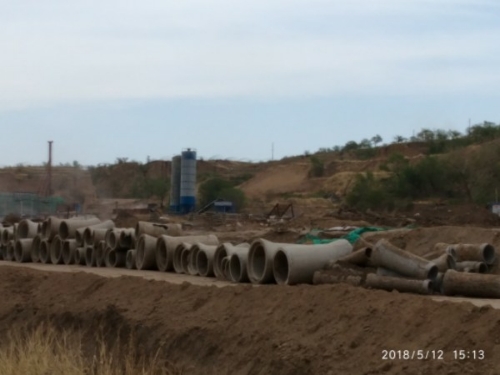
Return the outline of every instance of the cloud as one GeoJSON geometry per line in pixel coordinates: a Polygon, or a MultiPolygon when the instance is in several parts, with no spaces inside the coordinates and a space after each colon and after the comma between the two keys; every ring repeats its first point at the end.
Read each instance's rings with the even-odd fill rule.
{"type": "Polygon", "coordinates": [[[21,1],[1,5],[7,9],[0,18],[0,43],[3,47],[0,62],[0,109],[21,108],[63,102],[133,98],[204,98],[236,96],[273,98],[286,96],[403,94],[418,95],[493,90],[500,82],[496,67],[500,59],[499,49],[496,42],[500,36],[500,28],[489,20],[492,8],[498,8],[493,1],[409,0],[404,2],[391,0],[373,1],[366,0],[338,1],[315,0],[305,1],[254,1],[250,2],[185,0],[181,2],[165,1],[146,1],[139,3],[108,1],[65,2],[52,0],[47,2],[21,1]],[[468,19],[470,23],[455,25],[456,17],[468,19]]]}

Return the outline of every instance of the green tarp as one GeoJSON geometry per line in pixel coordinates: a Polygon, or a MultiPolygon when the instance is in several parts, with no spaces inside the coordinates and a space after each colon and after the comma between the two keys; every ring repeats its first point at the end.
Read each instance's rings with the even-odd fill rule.
{"type": "MultiPolygon", "coordinates": [[[[390,229],[391,228],[375,227],[362,227],[353,230],[346,235],[340,238],[348,240],[352,245],[360,238],[362,234],[366,232],[383,231],[390,229]]],[[[339,239],[323,239],[314,234],[315,233],[319,234],[320,231],[316,230],[306,235],[301,239],[297,242],[304,243],[323,244],[333,242],[339,239]]]]}

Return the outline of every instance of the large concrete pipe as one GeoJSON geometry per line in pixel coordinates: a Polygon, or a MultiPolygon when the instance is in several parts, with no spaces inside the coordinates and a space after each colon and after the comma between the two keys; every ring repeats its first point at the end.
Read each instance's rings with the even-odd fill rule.
{"type": "Polygon", "coordinates": [[[161,224],[153,223],[149,222],[139,221],[136,226],[135,231],[135,235],[137,239],[144,234],[157,238],[164,235],[167,236],[181,236],[182,232],[182,224],[161,224]]]}
{"type": "Polygon", "coordinates": [[[23,263],[31,262],[31,248],[33,240],[34,239],[18,239],[15,244],[15,258],[16,262],[23,263]]]}
{"type": "Polygon", "coordinates": [[[381,239],[376,244],[371,257],[371,263],[375,266],[389,269],[407,277],[417,279],[435,279],[439,271],[436,265],[428,260],[415,255],[407,251],[401,249],[393,245],[385,239],[381,239]]]}
{"type": "Polygon", "coordinates": [[[95,240],[98,242],[105,239],[104,238],[107,230],[112,229],[116,226],[112,220],[107,220],[100,223],[89,226],[86,227],[83,232],[83,241],[86,246],[88,246],[95,245],[94,236],[94,232],[97,230],[104,230],[104,232],[99,232],[102,233],[102,238],[95,240]]]}
{"type": "Polygon", "coordinates": [[[155,237],[145,234],[144,234],[139,237],[137,246],[136,261],[136,266],[138,270],[153,270],[157,269],[156,254],[156,250],[157,240],[155,237]]]}
{"type": "Polygon", "coordinates": [[[86,248],[82,247],[79,247],[75,250],[74,255],[74,260],[76,265],[85,265],[86,263],[86,248]]]}
{"type": "Polygon", "coordinates": [[[105,240],[109,248],[115,250],[119,248],[119,241],[123,228],[111,228],[113,229],[108,229],[105,236],[105,240]]]}
{"type": "Polygon", "coordinates": [[[55,235],[51,243],[50,254],[50,260],[52,264],[63,264],[62,252],[63,242],[63,241],[59,235],[55,235]]]}
{"type": "Polygon", "coordinates": [[[84,242],[87,246],[98,245],[101,241],[105,241],[106,236],[109,229],[95,229],[92,231],[88,231],[88,227],[84,233],[84,242]]]}
{"type": "Polygon", "coordinates": [[[57,235],[59,234],[59,229],[60,225],[63,220],[63,219],[58,218],[52,216],[47,219],[46,219],[42,225],[42,235],[44,239],[48,239],[50,241],[57,235]]]}
{"type": "Polygon", "coordinates": [[[45,264],[50,263],[51,257],[51,244],[49,240],[47,239],[43,239],[40,244],[39,258],[41,263],[45,264]]]}
{"type": "Polygon", "coordinates": [[[101,220],[97,218],[93,218],[91,219],[80,219],[62,220],[59,227],[59,236],[64,240],[72,238],[75,238],[76,234],[76,230],[80,228],[84,228],[101,223],[101,220]]]}
{"type": "Polygon", "coordinates": [[[106,262],[106,252],[107,246],[105,242],[106,241],[101,241],[96,245],[94,246],[95,262],[97,267],[105,267],[106,265],[105,260],[106,262]]]}
{"type": "Polygon", "coordinates": [[[493,298],[500,298],[500,276],[487,274],[471,273],[458,272],[453,270],[448,270],[444,276],[443,281],[443,292],[447,295],[460,295],[470,297],[493,298]]]}
{"type": "Polygon", "coordinates": [[[135,229],[133,228],[124,228],[121,232],[120,234],[119,243],[120,248],[125,249],[130,249],[134,247],[135,243],[135,229]]]}
{"type": "Polygon", "coordinates": [[[40,248],[42,239],[41,235],[37,235],[33,240],[31,248],[31,259],[33,263],[36,263],[40,261],[40,248]]]}
{"type": "Polygon", "coordinates": [[[129,269],[136,269],[136,251],[135,249],[131,249],[127,251],[126,256],[126,268],[129,269]]]}
{"type": "Polygon", "coordinates": [[[17,233],[18,239],[26,239],[30,238],[31,239],[35,237],[38,233],[38,223],[36,223],[28,219],[21,220],[18,226],[17,233]]]}
{"type": "Polygon", "coordinates": [[[443,272],[439,272],[437,276],[433,282],[433,287],[434,291],[438,293],[443,294],[443,283],[444,275],[445,275],[447,271],[443,272]]]}
{"type": "Polygon", "coordinates": [[[201,243],[197,243],[192,247],[198,249],[197,254],[195,259],[196,269],[197,273],[201,276],[208,277],[213,277],[214,275],[213,264],[214,256],[218,246],[216,245],[206,245],[201,243]]]}
{"type": "Polygon", "coordinates": [[[450,255],[456,260],[457,256],[456,251],[453,244],[443,243],[439,242],[441,243],[435,243],[431,251],[428,253],[422,256],[424,258],[428,260],[432,260],[437,258],[444,254],[448,254],[450,255]]]}
{"type": "Polygon", "coordinates": [[[340,262],[347,263],[364,267],[369,265],[372,252],[373,251],[371,247],[365,247],[355,251],[348,255],[336,260],[330,262],[327,268],[331,268],[335,263],[340,262]]]}
{"type": "Polygon", "coordinates": [[[485,262],[468,261],[465,261],[461,262],[457,262],[455,268],[458,271],[464,272],[479,273],[488,273],[488,267],[485,262]]]}
{"type": "Polygon", "coordinates": [[[1,239],[4,246],[7,246],[9,242],[10,241],[14,239],[14,228],[12,225],[11,227],[7,227],[3,228],[2,233],[1,239]]]}
{"type": "Polygon", "coordinates": [[[373,274],[368,274],[366,280],[366,286],[375,289],[380,289],[390,291],[396,290],[400,292],[404,292],[420,294],[433,294],[433,282],[430,280],[414,280],[401,278],[397,278],[385,276],[381,276],[373,274]]]}
{"type": "Polygon", "coordinates": [[[236,252],[237,248],[242,248],[249,249],[251,245],[247,243],[243,243],[236,245],[229,243],[224,243],[219,245],[214,255],[214,271],[215,277],[221,279],[225,279],[224,272],[222,265],[222,260],[227,257],[229,262],[229,257],[236,252]]]}
{"type": "MultiPolygon", "coordinates": [[[[199,273],[197,267],[197,257],[200,250],[199,247],[194,244],[193,244],[190,249],[188,254],[189,254],[187,261],[187,273],[190,275],[196,276],[200,274],[199,273]]],[[[183,263],[183,267],[184,265],[186,263],[183,263]]]]}
{"type": "Polygon", "coordinates": [[[278,284],[287,285],[291,285],[307,283],[312,283],[315,271],[322,269],[331,262],[339,259],[352,253],[353,246],[346,240],[340,239],[324,245],[303,245],[302,247],[290,246],[280,246],[273,259],[273,270],[274,278],[278,284]]]}
{"type": "Polygon", "coordinates": [[[183,246],[181,247],[182,251],[180,257],[181,271],[180,273],[190,274],[194,274],[195,270],[192,268],[193,266],[190,261],[191,257],[191,249],[192,245],[188,244],[188,246],[183,246]]]}
{"type": "Polygon", "coordinates": [[[240,247],[236,247],[230,252],[232,253],[228,258],[229,263],[228,264],[230,280],[234,282],[241,283],[249,282],[247,270],[247,263],[249,250],[249,246],[242,246],[240,247]]]}
{"type": "Polygon", "coordinates": [[[495,261],[496,256],[496,252],[495,247],[487,243],[481,244],[458,244],[452,245],[455,247],[457,255],[457,262],[472,261],[483,262],[488,265],[492,265],[495,261]]]}
{"type": "Polygon", "coordinates": [[[71,239],[63,241],[62,254],[63,264],[68,265],[75,264],[75,253],[77,248],[77,244],[75,239],[71,239]]]}
{"type": "Polygon", "coordinates": [[[105,258],[106,267],[113,268],[121,268],[126,266],[127,251],[117,250],[113,250],[109,248],[107,248],[106,253],[106,260],[105,258]]]}
{"type": "Polygon", "coordinates": [[[95,247],[93,246],[87,246],[89,247],[85,247],[85,265],[88,267],[95,267],[97,266],[96,259],[96,254],[95,247]]]}
{"type": "Polygon", "coordinates": [[[15,242],[14,240],[10,240],[7,245],[6,248],[6,255],[5,260],[10,261],[14,261],[15,259],[15,242]]]}
{"type": "Polygon", "coordinates": [[[457,263],[452,255],[445,253],[433,260],[430,261],[435,264],[438,268],[439,272],[444,272],[449,269],[455,269],[457,263]]]}
{"type": "Polygon", "coordinates": [[[197,242],[209,245],[218,245],[219,243],[218,238],[214,235],[186,236],[182,236],[176,237],[164,235],[158,238],[156,246],[156,261],[159,271],[170,271],[174,270],[173,265],[174,253],[176,248],[179,244],[186,243],[193,244],[197,242]]]}
{"type": "MultiPolygon", "coordinates": [[[[192,244],[186,243],[181,243],[176,247],[174,251],[173,264],[174,271],[179,274],[184,273],[188,273],[187,270],[188,263],[185,264],[185,268],[182,260],[182,255],[185,249],[189,250],[185,252],[186,256],[187,256],[192,246],[192,244]]],[[[188,258],[185,262],[189,262],[188,258]]]]}

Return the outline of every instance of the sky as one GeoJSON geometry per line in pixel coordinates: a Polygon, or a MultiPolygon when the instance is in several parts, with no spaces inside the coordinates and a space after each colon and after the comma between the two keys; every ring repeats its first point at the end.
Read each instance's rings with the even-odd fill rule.
{"type": "Polygon", "coordinates": [[[275,159],[360,140],[379,134],[387,144],[397,135],[408,137],[423,128],[465,130],[469,123],[500,122],[500,2],[492,0],[261,0],[244,1],[226,0],[146,0],[140,1],[98,0],[0,0],[0,165],[40,164],[47,160],[47,141],[54,140],[54,164],[78,162],[84,165],[112,163],[118,158],[141,161],[170,158],[188,147],[196,149],[200,157],[255,161],[275,159]]]}

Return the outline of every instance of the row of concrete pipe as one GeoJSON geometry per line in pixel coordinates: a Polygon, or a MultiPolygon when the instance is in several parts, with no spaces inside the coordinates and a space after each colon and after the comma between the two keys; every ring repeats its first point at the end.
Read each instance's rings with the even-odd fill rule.
{"type": "Polygon", "coordinates": [[[422,256],[418,256],[395,246],[385,239],[381,239],[372,247],[364,247],[328,265],[327,268],[334,269],[347,264],[371,270],[375,268],[375,272],[368,271],[366,275],[361,272],[356,275],[339,276],[318,272],[313,279],[315,284],[345,282],[356,285],[364,285],[370,288],[425,294],[438,293],[448,295],[458,295],[491,298],[500,298],[500,275],[487,274],[495,265],[497,261],[496,249],[489,243],[469,244],[455,244],[439,243],[435,244],[431,252],[422,256]]]}
{"type": "Polygon", "coordinates": [[[249,282],[256,284],[276,283],[286,285],[305,283],[312,283],[314,272],[334,261],[352,253],[353,247],[347,240],[339,240],[325,245],[302,245],[270,242],[264,239],[257,239],[250,243],[220,243],[216,235],[182,235],[182,226],[178,224],[158,224],[140,221],[135,228],[116,228],[114,222],[110,220],[102,221],[94,217],[81,217],[66,219],[50,217],[41,223],[36,223],[30,220],[24,220],[10,227],[0,228],[1,236],[1,257],[5,260],[14,260],[18,262],[36,262],[69,265],[73,264],[97,267],[123,267],[142,270],[155,270],[211,277],[240,283],[249,282]]]}

